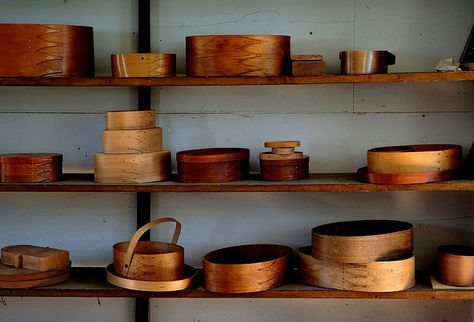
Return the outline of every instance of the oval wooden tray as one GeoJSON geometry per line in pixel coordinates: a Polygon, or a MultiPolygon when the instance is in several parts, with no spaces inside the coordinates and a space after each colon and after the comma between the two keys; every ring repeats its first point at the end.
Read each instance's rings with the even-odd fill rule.
{"type": "Polygon", "coordinates": [[[318,260],[311,256],[311,247],[304,247],[299,249],[299,267],[302,280],[308,284],[321,287],[343,290],[370,292],[391,292],[409,289],[415,285],[415,258],[412,254],[398,259],[359,264],[345,263],[337,263],[318,260]]]}
{"type": "Polygon", "coordinates": [[[161,292],[179,291],[188,288],[193,285],[193,280],[197,273],[196,269],[188,265],[184,265],[183,273],[180,279],[171,281],[146,281],[129,279],[116,275],[113,268],[113,264],[107,265],[107,273],[106,277],[108,282],[116,286],[121,287],[127,289],[140,291],[161,292]]]}
{"type": "Polygon", "coordinates": [[[1,264],[0,265],[0,281],[9,282],[29,281],[34,280],[41,280],[54,277],[61,276],[68,272],[71,267],[71,260],[68,265],[64,267],[52,270],[46,271],[41,271],[29,269],[21,268],[17,268],[1,264]]]}
{"type": "Polygon", "coordinates": [[[151,129],[156,127],[156,112],[153,110],[138,111],[134,110],[130,110],[126,111],[109,111],[105,113],[106,125],[106,130],[130,130],[151,129]]]}
{"type": "Polygon", "coordinates": [[[117,275],[128,279],[152,281],[167,281],[180,279],[182,275],[184,263],[184,248],[176,244],[181,230],[181,224],[173,218],[162,218],[153,221],[143,226],[135,233],[130,242],[121,242],[117,243],[113,246],[114,270],[117,275]],[[166,222],[176,222],[176,228],[171,243],[166,243],[150,241],[139,241],[140,237],[147,231],[154,226],[166,222]]]}
{"type": "Polygon", "coordinates": [[[111,54],[112,72],[112,77],[172,77],[176,75],[176,54],[152,53],[131,53],[127,54],[111,54]]]}
{"type": "Polygon", "coordinates": [[[362,220],[358,221],[352,221],[331,223],[313,228],[312,233],[312,256],[320,260],[337,263],[366,263],[396,258],[411,254],[413,250],[413,226],[409,223],[400,221],[388,220],[362,220]]]}
{"type": "Polygon", "coordinates": [[[167,180],[171,174],[171,151],[164,151],[145,153],[112,154],[104,153],[97,153],[94,157],[95,181],[103,183],[143,183],[167,180]]]}
{"type": "Polygon", "coordinates": [[[290,37],[279,35],[207,35],[205,36],[190,36],[186,37],[186,71],[188,76],[277,76],[289,74],[290,37]]]}
{"type": "Polygon", "coordinates": [[[470,246],[452,245],[440,246],[437,251],[437,278],[441,283],[456,286],[474,286],[474,247],[470,246]]]}
{"type": "Polygon", "coordinates": [[[309,177],[309,156],[303,156],[303,158],[290,159],[286,160],[270,160],[260,159],[260,165],[261,179],[267,181],[279,181],[300,180],[309,177]]]}
{"type": "Polygon", "coordinates": [[[0,71],[0,76],[9,77],[94,77],[94,62],[93,31],[92,27],[46,24],[0,24],[0,71]]]}
{"type": "Polygon", "coordinates": [[[209,291],[223,293],[245,293],[262,291],[283,285],[286,281],[286,275],[290,258],[293,250],[289,247],[280,245],[258,244],[256,245],[244,245],[225,248],[213,251],[205,255],[203,262],[204,274],[204,288],[209,291]]]}
{"type": "Polygon", "coordinates": [[[103,150],[104,153],[135,153],[156,152],[162,150],[162,128],[152,128],[154,129],[134,130],[103,130],[102,134],[103,150]]]}
{"type": "Polygon", "coordinates": [[[224,182],[241,180],[248,175],[249,167],[249,150],[240,148],[210,148],[208,149],[202,149],[181,151],[176,154],[178,173],[178,181],[183,182],[193,183],[200,182],[224,182]]]}
{"type": "Polygon", "coordinates": [[[19,281],[0,281],[0,288],[20,289],[21,288],[30,288],[58,284],[68,279],[70,275],[70,270],[69,270],[61,275],[42,279],[35,280],[19,281]]]}
{"type": "Polygon", "coordinates": [[[364,167],[357,170],[357,180],[362,182],[380,184],[417,184],[450,180],[455,179],[456,175],[456,171],[452,170],[439,171],[433,172],[410,173],[396,174],[384,174],[369,172],[367,167],[364,167]]]}
{"type": "Polygon", "coordinates": [[[368,167],[368,171],[372,173],[395,174],[410,173],[433,172],[458,169],[461,164],[461,153],[462,149],[460,145],[442,144],[422,144],[420,145],[392,146],[376,148],[372,149],[367,152],[368,167]]]}

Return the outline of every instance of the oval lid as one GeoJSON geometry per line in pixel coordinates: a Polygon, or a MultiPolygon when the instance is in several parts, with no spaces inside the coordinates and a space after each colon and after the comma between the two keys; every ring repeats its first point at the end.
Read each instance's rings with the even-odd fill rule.
{"type": "Polygon", "coordinates": [[[200,149],[181,151],[176,154],[176,158],[178,162],[197,163],[210,163],[217,162],[236,161],[245,159],[249,158],[249,149],[241,148],[207,148],[203,149],[200,149]]]}
{"type": "Polygon", "coordinates": [[[59,153],[19,153],[15,154],[6,154],[0,155],[0,163],[19,164],[24,164],[45,163],[51,163],[62,162],[63,158],[63,155],[59,153]]]}

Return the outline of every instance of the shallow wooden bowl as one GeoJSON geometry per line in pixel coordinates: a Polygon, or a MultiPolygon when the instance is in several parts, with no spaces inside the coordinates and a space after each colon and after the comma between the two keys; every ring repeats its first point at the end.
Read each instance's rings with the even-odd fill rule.
{"type": "Polygon", "coordinates": [[[171,77],[176,75],[176,54],[152,53],[131,53],[127,54],[111,54],[112,70],[112,77],[171,77]]]}
{"type": "Polygon", "coordinates": [[[105,113],[106,125],[106,130],[133,130],[148,129],[152,129],[156,127],[156,112],[153,110],[135,111],[137,110],[128,110],[126,111],[110,111],[105,113]]]}
{"type": "Polygon", "coordinates": [[[21,268],[16,268],[11,266],[0,264],[0,282],[12,282],[31,281],[42,280],[56,277],[61,276],[70,271],[71,267],[71,262],[69,261],[68,265],[63,267],[46,271],[40,271],[31,269],[21,268]]]}
{"type": "Polygon", "coordinates": [[[368,172],[374,173],[385,174],[419,173],[426,172],[434,172],[458,169],[461,165],[461,155],[462,147],[458,145],[444,144],[423,144],[419,145],[393,146],[375,148],[367,151],[368,172]]]}
{"type": "Polygon", "coordinates": [[[225,248],[213,251],[205,255],[203,262],[204,274],[204,288],[209,291],[223,293],[245,293],[262,291],[283,285],[286,281],[286,275],[292,251],[290,247],[279,245],[258,244],[256,245],[244,245],[225,248]]]}
{"type": "Polygon", "coordinates": [[[396,259],[366,263],[355,264],[351,263],[338,263],[319,260],[311,256],[311,247],[304,247],[299,249],[299,269],[303,282],[312,285],[327,288],[343,290],[370,292],[391,292],[409,289],[415,285],[415,257],[411,254],[396,259]]]}
{"type": "Polygon", "coordinates": [[[7,77],[90,77],[94,76],[94,62],[93,27],[47,24],[0,24],[0,76],[7,77]]]}
{"type": "Polygon", "coordinates": [[[456,171],[452,170],[439,171],[431,172],[409,173],[393,174],[388,174],[369,172],[367,167],[364,167],[357,170],[357,180],[362,182],[380,184],[417,184],[450,180],[453,180],[456,176],[456,171]]]}
{"type": "Polygon", "coordinates": [[[413,253],[413,226],[409,223],[400,221],[388,220],[361,220],[359,221],[352,221],[331,223],[313,228],[312,233],[312,256],[319,260],[337,263],[366,263],[397,258],[413,253]]]}
{"type": "Polygon", "coordinates": [[[470,246],[452,245],[447,246],[442,246],[438,247],[437,256],[437,277],[440,282],[445,284],[464,287],[465,286],[474,286],[474,247],[470,246]]]}
{"type": "Polygon", "coordinates": [[[207,35],[205,36],[190,36],[186,37],[186,66],[187,76],[277,76],[288,74],[289,67],[290,45],[290,37],[278,35],[207,35]]]}
{"type": "Polygon", "coordinates": [[[154,129],[132,130],[103,130],[102,134],[103,152],[106,153],[137,153],[156,152],[162,150],[162,128],[152,128],[154,129]]]}
{"type": "Polygon", "coordinates": [[[211,148],[203,149],[180,151],[176,155],[178,170],[178,180],[181,182],[195,183],[200,182],[224,182],[241,180],[248,175],[249,167],[249,150],[240,148],[211,148]]]}
{"type": "Polygon", "coordinates": [[[184,261],[184,248],[176,244],[181,230],[181,226],[179,222],[172,218],[162,218],[151,222],[143,226],[135,233],[130,242],[128,241],[116,243],[113,247],[113,265],[115,274],[128,279],[147,281],[168,281],[181,279],[183,273],[184,261]],[[147,231],[154,226],[165,222],[176,222],[176,228],[171,243],[166,243],[150,241],[139,241],[139,238],[147,231]]]}

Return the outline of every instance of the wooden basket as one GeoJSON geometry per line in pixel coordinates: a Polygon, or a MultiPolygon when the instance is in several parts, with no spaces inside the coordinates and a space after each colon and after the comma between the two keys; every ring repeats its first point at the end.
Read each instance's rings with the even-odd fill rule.
{"type": "Polygon", "coordinates": [[[157,152],[162,150],[162,128],[152,128],[154,129],[134,130],[103,130],[102,134],[103,150],[104,153],[138,153],[157,152]]]}
{"type": "Polygon", "coordinates": [[[143,183],[167,180],[171,174],[171,151],[164,151],[145,153],[97,153],[94,157],[95,181],[103,183],[143,183]]]}
{"type": "Polygon", "coordinates": [[[203,262],[204,274],[204,288],[209,291],[223,293],[245,293],[262,291],[283,285],[286,281],[286,275],[292,251],[290,247],[279,245],[258,244],[256,245],[246,245],[230,247],[216,250],[205,255],[203,262]]]}
{"type": "Polygon", "coordinates": [[[357,221],[338,222],[324,225],[313,228],[312,233],[312,256],[317,259],[329,262],[338,263],[366,263],[397,258],[413,253],[413,226],[409,223],[400,221],[388,220],[361,220],[357,221]]]}
{"type": "Polygon", "coordinates": [[[284,74],[289,74],[290,36],[272,35],[207,35],[205,36],[192,36],[186,37],[186,66],[187,76],[280,76],[284,74]]]}
{"type": "Polygon", "coordinates": [[[92,27],[45,24],[0,24],[0,76],[7,77],[94,77],[94,62],[93,31],[92,27]]]}
{"type": "Polygon", "coordinates": [[[176,244],[181,230],[181,224],[176,220],[172,218],[162,218],[153,221],[143,226],[135,233],[130,241],[116,243],[113,247],[113,267],[116,275],[129,279],[145,281],[169,281],[178,280],[182,278],[184,263],[184,248],[176,244]],[[140,237],[151,228],[163,222],[176,222],[176,227],[170,244],[166,243],[150,241],[139,241],[140,237]]]}
{"type": "Polygon", "coordinates": [[[397,259],[358,264],[348,263],[337,263],[318,260],[311,256],[311,247],[304,247],[299,249],[299,267],[302,280],[308,284],[321,287],[343,290],[370,292],[391,292],[409,289],[415,285],[415,257],[411,254],[397,259]]]}
{"type": "Polygon", "coordinates": [[[437,279],[442,283],[450,285],[463,287],[468,286],[474,286],[474,247],[470,246],[448,245],[450,246],[442,246],[438,247],[437,256],[437,279]]]}
{"type": "Polygon", "coordinates": [[[249,167],[249,150],[240,148],[211,148],[209,149],[202,149],[181,151],[176,154],[178,173],[178,180],[181,182],[191,183],[204,182],[224,182],[241,180],[248,175],[249,167]]]}
{"type": "Polygon", "coordinates": [[[106,123],[106,130],[133,130],[148,129],[152,129],[156,127],[156,112],[153,110],[138,111],[134,110],[130,110],[126,111],[110,111],[105,113],[106,123]]]}
{"type": "Polygon", "coordinates": [[[111,54],[112,68],[112,77],[172,77],[176,75],[176,54],[151,53],[134,53],[130,54],[111,54]]]}

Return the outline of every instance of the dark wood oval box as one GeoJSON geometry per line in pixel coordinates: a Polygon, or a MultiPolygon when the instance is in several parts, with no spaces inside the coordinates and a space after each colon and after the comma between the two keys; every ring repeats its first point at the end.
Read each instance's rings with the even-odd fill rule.
{"type": "Polygon", "coordinates": [[[299,159],[277,160],[266,160],[260,159],[260,163],[261,179],[267,181],[284,181],[297,180],[304,179],[309,177],[309,156],[305,156],[299,159]]]}
{"type": "Polygon", "coordinates": [[[24,183],[47,182],[56,181],[60,180],[62,173],[62,162],[63,158],[62,154],[54,153],[40,153],[36,154],[30,153],[22,153],[18,154],[8,154],[0,155],[0,170],[1,182],[10,183],[24,183]]]}
{"type": "Polygon", "coordinates": [[[248,175],[249,167],[249,150],[242,148],[209,148],[205,149],[201,149],[181,151],[176,154],[178,171],[178,181],[188,183],[206,183],[236,181],[241,180],[248,175]]]}
{"type": "Polygon", "coordinates": [[[47,24],[0,24],[0,76],[11,77],[94,77],[94,60],[93,27],[47,24]]]}

